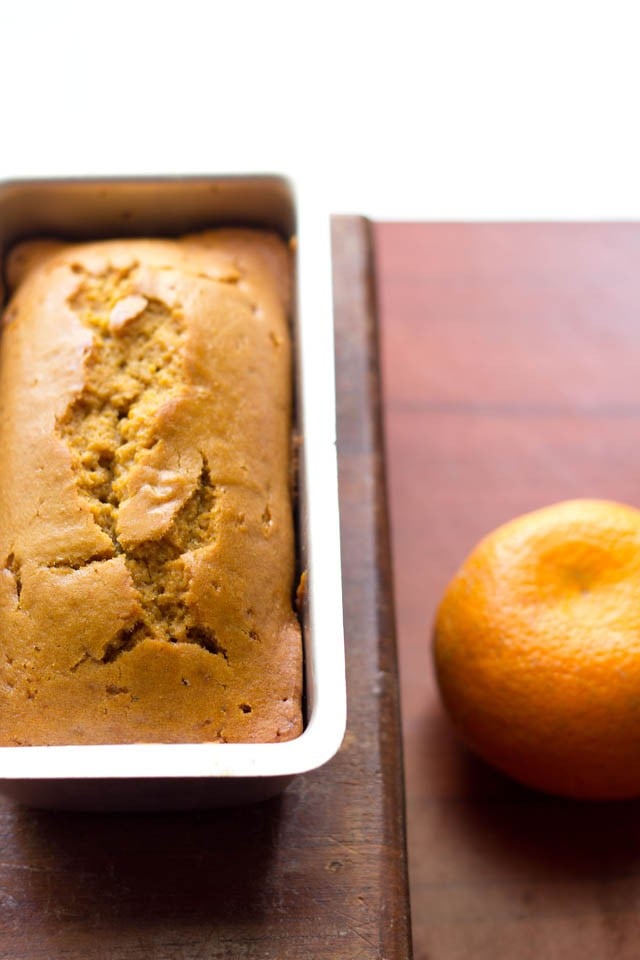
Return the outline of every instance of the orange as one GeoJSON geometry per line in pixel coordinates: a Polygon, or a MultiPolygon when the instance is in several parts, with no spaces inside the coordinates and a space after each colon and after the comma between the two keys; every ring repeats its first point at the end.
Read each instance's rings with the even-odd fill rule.
{"type": "Polygon", "coordinates": [[[578,798],[609,799],[640,795],[640,510],[608,501],[579,500],[560,503],[520,517],[494,531],[476,547],[447,588],[437,614],[434,638],[436,673],[443,701],[462,738],[481,757],[522,783],[552,793],[578,798]]]}

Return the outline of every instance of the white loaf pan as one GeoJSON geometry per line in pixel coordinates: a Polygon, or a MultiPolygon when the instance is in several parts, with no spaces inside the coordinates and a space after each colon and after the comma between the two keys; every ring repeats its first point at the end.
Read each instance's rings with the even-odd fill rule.
{"type": "Polygon", "coordinates": [[[321,766],[338,751],[345,731],[346,711],[335,434],[335,403],[329,214],[312,206],[288,178],[268,175],[237,175],[178,178],[16,181],[0,183],[0,257],[21,239],[43,235],[75,240],[112,237],[176,235],[228,223],[274,229],[288,237],[296,235],[296,294],[293,320],[296,372],[296,426],[303,439],[299,463],[298,566],[308,571],[307,599],[302,613],[305,662],[305,729],[294,741],[269,744],[154,744],[0,747],[0,791],[17,800],[34,806],[73,809],[182,809],[256,801],[280,792],[293,777],[321,766]]]}

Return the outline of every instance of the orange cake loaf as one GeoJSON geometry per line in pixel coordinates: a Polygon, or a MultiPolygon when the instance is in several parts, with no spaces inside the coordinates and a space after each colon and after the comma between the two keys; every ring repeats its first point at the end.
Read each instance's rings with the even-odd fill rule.
{"type": "Polygon", "coordinates": [[[173,240],[118,240],[79,245],[35,241],[17,246],[8,259],[7,279],[13,293],[2,320],[0,382],[0,744],[13,745],[148,742],[267,742],[290,739],[301,733],[302,644],[292,602],[295,556],[290,484],[291,348],[288,321],[290,270],[288,247],[275,235],[253,230],[222,229],[173,240]]]}

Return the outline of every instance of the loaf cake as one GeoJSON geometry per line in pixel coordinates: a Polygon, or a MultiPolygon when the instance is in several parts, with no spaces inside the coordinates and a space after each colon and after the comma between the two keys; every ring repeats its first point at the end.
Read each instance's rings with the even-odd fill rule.
{"type": "Polygon", "coordinates": [[[294,538],[290,492],[291,348],[287,316],[290,293],[289,251],[281,238],[259,230],[221,229],[173,240],[125,240],[76,245],[37,240],[15,247],[5,267],[12,295],[2,319],[0,370],[0,745],[150,742],[267,742],[290,739],[301,733],[301,635],[293,610],[294,538]]]}

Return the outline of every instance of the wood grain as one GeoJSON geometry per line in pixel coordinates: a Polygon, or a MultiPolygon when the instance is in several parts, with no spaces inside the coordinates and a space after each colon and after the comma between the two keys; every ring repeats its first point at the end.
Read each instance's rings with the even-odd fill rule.
{"type": "Polygon", "coordinates": [[[381,313],[383,372],[407,785],[409,859],[416,960],[570,960],[586,957],[615,960],[638,957],[640,930],[640,805],[636,803],[589,805],[547,798],[514,785],[466,753],[453,737],[434,689],[429,642],[435,607],[446,584],[475,542],[499,523],[518,514],[561,499],[582,496],[607,497],[640,506],[640,398],[638,374],[640,351],[640,225],[626,224],[380,224],[375,231],[381,313]]]}
{"type": "Polygon", "coordinates": [[[277,958],[351,960],[399,960],[410,955],[396,669],[377,403],[377,366],[367,224],[359,219],[340,219],[334,231],[336,322],[339,394],[339,454],[344,547],[345,623],[349,696],[349,726],[343,750],[326,768],[298,780],[279,799],[251,807],[190,814],[99,815],[40,812],[0,802],[0,960],[102,960],[228,958],[232,960],[277,958]]]}

